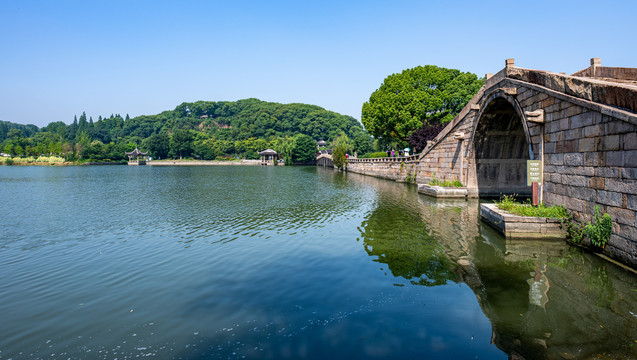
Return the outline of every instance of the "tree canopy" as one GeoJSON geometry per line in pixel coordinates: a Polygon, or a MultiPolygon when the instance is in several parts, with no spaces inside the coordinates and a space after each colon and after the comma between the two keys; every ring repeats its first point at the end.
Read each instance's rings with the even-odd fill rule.
{"type": "Polygon", "coordinates": [[[385,142],[398,141],[406,142],[413,131],[431,125],[446,124],[454,118],[477,92],[483,84],[483,80],[472,73],[438,67],[433,65],[427,65],[405,70],[401,73],[389,75],[378,89],[371,94],[369,101],[364,103],[362,109],[362,121],[367,131],[375,137],[385,142]]]}
{"type": "Polygon", "coordinates": [[[335,166],[340,169],[347,165],[347,156],[348,152],[352,149],[352,145],[350,140],[346,134],[342,133],[333,142],[333,148],[332,159],[335,166]]]}
{"type": "Polygon", "coordinates": [[[317,147],[317,143],[310,136],[303,134],[299,134],[295,136],[295,145],[293,151],[293,156],[295,161],[301,163],[308,163],[314,161],[316,157],[317,147]]]}

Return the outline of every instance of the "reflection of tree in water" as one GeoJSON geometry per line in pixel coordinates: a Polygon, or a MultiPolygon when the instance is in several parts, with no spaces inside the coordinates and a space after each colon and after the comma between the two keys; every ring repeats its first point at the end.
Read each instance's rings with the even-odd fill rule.
{"type": "Polygon", "coordinates": [[[612,283],[609,278],[604,267],[599,267],[591,272],[585,280],[586,287],[590,290],[597,293],[595,304],[597,307],[604,306],[604,307],[608,306],[612,303],[615,298],[615,292],[612,283]]]}
{"type": "Polygon", "coordinates": [[[386,264],[392,275],[408,279],[411,283],[431,286],[451,281],[466,283],[474,292],[483,311],[492,323],[494,344],[515,359],[587,359],[595,357],[614,359],[637,359],[637,298],[635,294],[637,279],[633,274],[561,242],[505,239],[488,227],[473,223],[477,217],[477,204],[468,203],[466,207],[449,208],[449,203],[420,198],[393,183],[366,177],[364,183],[371,183],[381,190],[360,229],[366,251],[381,263],[386,264]],[[415,203],[413,199],[419,199],[420,205],[415,203]]]}
{"type": "Polygon", "coordinates": [[[446,256],[443,249],[434,237],[427,235],[430,231],[419,215],[397,204],[393,204],[380,201],[379,206],[374,209],[360,227],[361,235],[366,250],[369,255],[379,257],[375,261],[386,264],[391,272],[396,277],[403,277],[415,285],[434,286],[443,285],[450,281],[457,282],[459,277],[454,271],[455,265],[446,256]]]}

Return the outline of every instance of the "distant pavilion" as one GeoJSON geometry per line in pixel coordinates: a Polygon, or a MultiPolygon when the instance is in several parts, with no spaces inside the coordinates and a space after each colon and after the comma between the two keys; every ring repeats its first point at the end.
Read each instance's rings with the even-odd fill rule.
{"type": "Polygon", "coordinates": [[[144,153],[138,150],[137,146],[132,152],[125,152],[125,153],[128,157],[129,158],[128,165],[146,165],[146,162],[148,158],[148,152],[144,153]]]}
{"type": "Polygon", "coordinates": [[[273,164],[274,161],[278,161],[278,155],[276,151],[272,149],[267,149],[258,153],[261,157],[261,165],[269,165],[273,164]]]}

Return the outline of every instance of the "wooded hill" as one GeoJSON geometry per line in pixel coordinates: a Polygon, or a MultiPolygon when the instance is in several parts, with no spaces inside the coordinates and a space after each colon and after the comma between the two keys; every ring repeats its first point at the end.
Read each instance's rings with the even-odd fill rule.
{"type": "Polygon", "coordinates": [[[129,151],[136,146],[156,157],[181,157],[212,158],[223,156],[236,156],[253,159],[263,147],[273,147],[282,141],[302,134],[316,141],[323,140],[330,141],[343,132],[361,146],[360,153],[366,152],[371,143],[371,138],[356,119],[327,110],[315,105],[301,104],[283,104],[263,101],[256,99],[246,99],[233,102],[225,101],[201,101],[181,104],[174,109],[155,115],[144,115],[132,118],[113,115],[94,121],[83,114],[68,125],[59,120],[39,129],[33,125],[21,125],[0,121],[0,149],[11,155],[38,155],[46,153],[58,154],[73,159],[123,159],[123,151],[129,151]]]}

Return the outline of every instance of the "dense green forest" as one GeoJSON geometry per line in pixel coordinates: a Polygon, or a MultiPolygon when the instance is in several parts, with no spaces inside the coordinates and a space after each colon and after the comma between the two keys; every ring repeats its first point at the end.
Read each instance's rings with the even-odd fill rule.
{"type": "Polygon", "coordinates": [[[13,156],[57,155],[69,160],[106,160],[117,161],[125,159],[124,151],[130,151],[136,147],[156,158],[184,158],[211,159],[227,157],[258,158],[257,152],[269,148],[282,152],[287,163],[307,159],[307,154],[300,153],[297,147],[307,149],[308,139],[331,141],[343,133],[352,140],[353,149],[362,154],[370,151],[372,138],[355,118],[328,111],[315,105],[299,104],[283,104],[261,101],[257,99],[246,99],[233,102],[200,101],[192,103],[183,103],[172,110],[155,115],[145,115],[131,118],[117,114],[95,120],[84,113],[69,125],[61,121],[53,122],[42,128],[31,125],[20,125],[0,120],[0,151],[13,156]]]}

